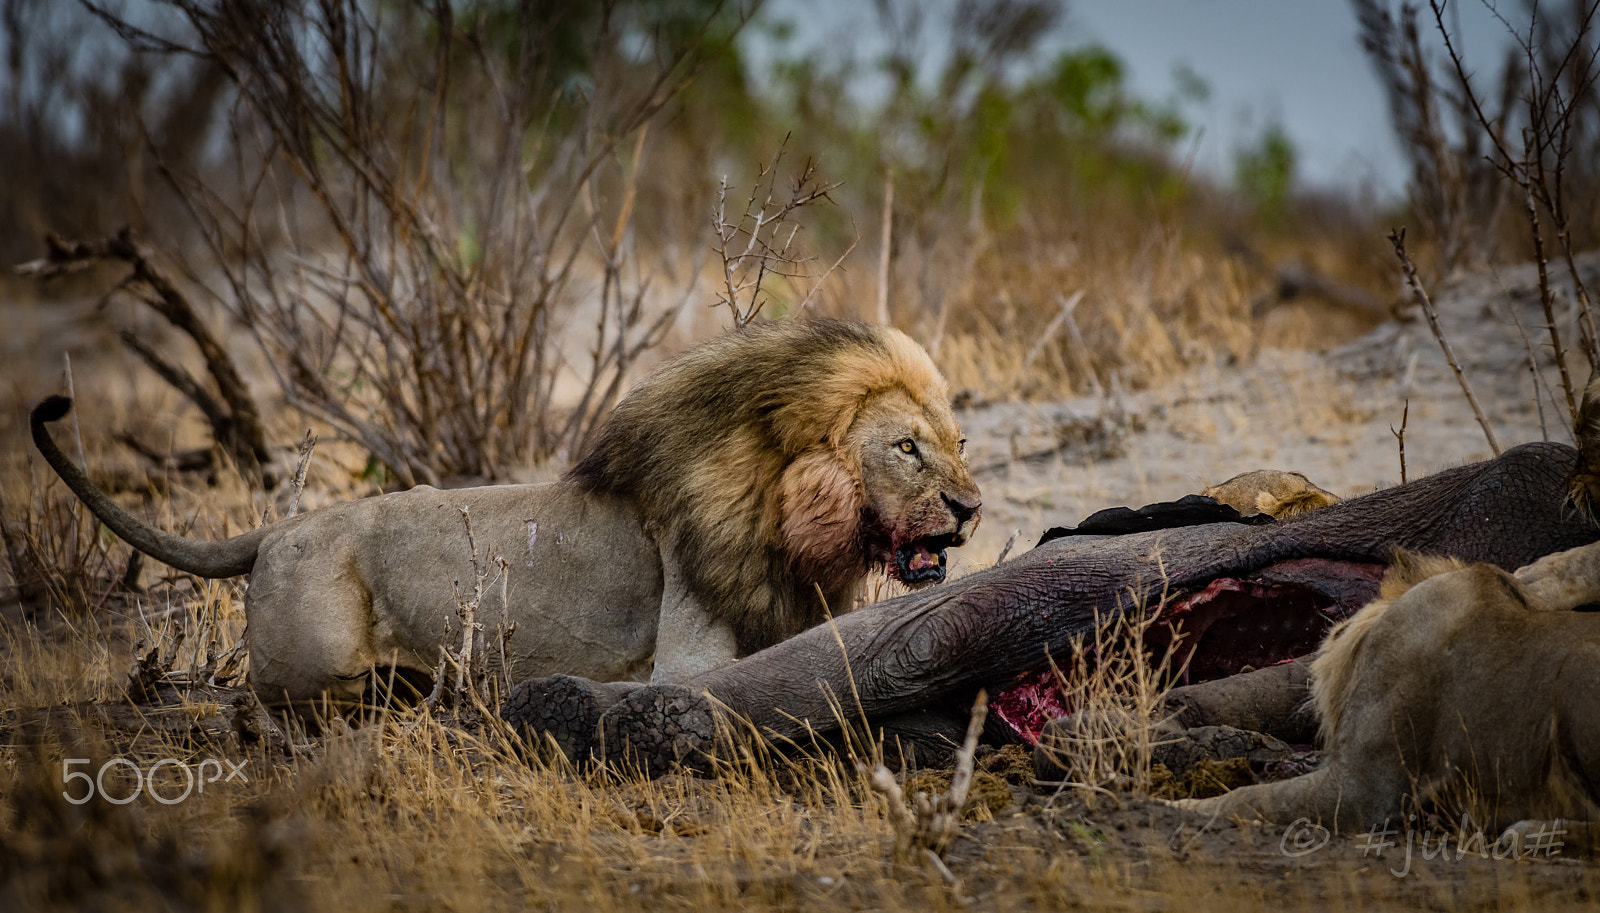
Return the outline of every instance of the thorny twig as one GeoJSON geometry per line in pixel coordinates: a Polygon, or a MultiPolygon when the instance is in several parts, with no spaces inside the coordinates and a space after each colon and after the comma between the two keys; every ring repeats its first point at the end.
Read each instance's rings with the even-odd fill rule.
{"type": "Polygon", "coordinates": [[[1401,263],[1406,280],[1423,311],[1432,332],[1439,344],[1477,420],[1485,435],[1494,456],[1499,457],[1501,450],[1490,424],[1471,388],[1439,323],[1436,310],[1417,276],[1415,267],[1406,251],[1404,243],[1404,229],[1391,231],[1389,238],[1401,263]]]}
{"type": "Polygon", "coordinates": [[[728,307],[736,328],[742,328],[756,318],[767,301],[762,297],[764,281],[770,273],[793,278],[802,275],[798,267],[813,258],[800,256],[793,249],[800,225],[792,219],[800,209],[819,201],[831,201],[829,194],[840,185],[821,181],[815,160],[808,159],[797,177],[793,180],[788,201],[780,203],[775,199],[777,172],[786,152],[787,136],[773,160],[760,168],[742,212],[730,222],[727,205],[729,183],[726,175],[720,180],[712,224],[716,239],[711,247],[722,262],[722,289],[718,292],[716,304],[728,307]]]}
{"type": "MultiPolygon", "coordinates": [[[[294,517],[298,512],[310,459],[318,440],[317,436],[308,428],[298,450],[299,456],[294,475],[290,481],[291,491],[291,498],[285,514],[285,519],[294,517]]],[[[263,513],[261,525],[266,525],[272,506],[269,502],[263,513]]]]}
{"type": "Polygon", "coordinates": [[[1390,430],[1392,435],[1396,438],[1398,447],[1400,468],[1400,476],[1401,484],[1407,484],[1407,474],[1405,454],[1405,433],[1407,429],[1409,408],[1409,399],[1406,399],[1404,404],[1401,425],[1398,431],[1391,425],[1390,430]]]}
{"type": "Polygon", "coordinates": [[[1014,529],[1003,546],[994,564],[998,565],[1004,562],[1021,534],[1021,529],[1014,529]]]}
{"type": "Polygon", "coordinates": [[[311,457],[318,440],[317,436],[308,428],[306,434],[300,446],[299,452],[300,456],[292,482],[292,493],[290,503],[286,512],[286,518],[291,518],[298,513],[300,501],[304,490],[306,475],[311,457]]]}
{"type": "Polygon", "coordinates": [[[468,507],[462,506],[459,510],[464,525],[469,546],[473,578],[470,598],[463,597],[458,581],[452,582],[457,608],[462,627],[462,642],[458,652],[454,657],[457,668],[455,690],[456,696],[464,696],[469,688],[478,693],[478,683],[473,672],[473,655],[475,642],[479,633],[483,630],[483,625],[476,621],[476,613],[481,604],[484,587],[489,571],[480,564],[468,507]]]}
{"type": "Polygon", "coordinates": [[[1549,281],[1547,263],[1537,210],[1531,189],[1524,186],[1524,209],[1529,226],[1538,278],[1540,301],[1551,343],[1554,361],[1558,369],[1569,410],[1569,415],[1576,416],[1578,412],[1577,398],[1566,362],[1559,326],[1554,313],[1554,303],[1549,281]]]}
{"type": "Polygon", "coordinates": [[[1058,311],[1038,337],[1028,351],[1022,362],[1022,373],[1027,374],[1034,363],[1059,331],[1072,317],[1072,313],[1083,298],[1085,293],[1080,289],[1068,298],[1057,294],[1058,311]]]}
{"type": "Polygon", "coordinates": [[[894,170],[892,164],[887,170],[885,182],[885,195],[882,216],[877,286],[877,323],[888,326],[890,322],[888,300],[892,242],[894,183],[894,170]]]}
{"type": "MultiPolygon", "coordinates": [[[[1532,384],[1532,391],[1540,423],[1542,440],[1549,442],[1549,435],[1541,391],[1541,387],[1549,389],[1539,370],[1537,356],[1532,342],[1517,313],[1516,307],[1512,304],[1507,309],[1525,345],[1532,384]]],[[[1553,392],[1550,392],[1552,405],[1556,405],[1553,392]]]]}
{"type": "MultiPolygon", "coordinates": [[[[920,791],[913,795],[909,812],[903,791],[883,764],[874,765],[868,781],[872,788],[886,797],[891,826],[895,832],[895,859],[906,862],[923,852],[931,852],[936,859],[942,856],[958,833],[960,820],[965,809],[974,772],[976,747],[987,717],[987,695],[981,689],[974,704],[964,742],[956,757],[956,763],[949,788],[944,793],[930,799],[927,793],[920,791]]],[[[858,770],[866,774],[865,764],[858,764],[858,770]]]]}
{"type": "Polygon", "coordinates": [[[509,581],[509,563],[504,557],[496,556],[493,560],[499,569],[501,578],[501,616],[498,631],[499,650],[500,654],[501,694],[508,694],[514,683],[511,679],[511,668],[508,658],[507,644],[517,627],[517,623],[510,618],[508,585],[509,581]]]}

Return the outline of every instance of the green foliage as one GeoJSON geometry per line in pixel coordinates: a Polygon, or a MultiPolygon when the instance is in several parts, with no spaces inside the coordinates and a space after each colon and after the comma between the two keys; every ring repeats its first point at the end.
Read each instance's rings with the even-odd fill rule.
{"type": "Polygon", "coordinates": [[[872,62],[870,73],[847,61],[829,66],[810,57],[780,60],[770,77],[773,92],[764,107],[770,135],[792,134],[804,152],[823,154],[830,177],[845,182],[839,197],[842,212],[872,212],[882,203],[874,196],[888,167],[906,192],[897,196],[897,208],[915,219],[914,207],[943,208],[974,198],[993,227],[1002,229],[1020,217],[1029,199],[1063,199],[1090,210],[1115,200],[1138,207],[1169,204],[1182,188],[1170,151],[1191,132],[1182,108],[1206,96],[1206,85],[1187,70],[1175,74],[1176,94],[1157,102],[1136,97],[1128,86],[1125,64],[1107,48],[1092,44],[1062,51],[1041,62],[1033,46],[1044,33],[1013,29],[988,29],[1009,36],[998,44],[961,46],[936,71],[928,72],[924,56],[893,51],[872,62]],[[881,97],[857,90],[862,79],[889,83],[881,97]]]}
{"type": "Polygon", "coordinates": [[[1259,140],[1254,146],[1238,150],[1235,154],[1234,175],[1236,186],[1256,207],[1259,214],[1268,219],[1281,219],[1285,214],[1293,188],[1297,153],[1281,124],[1274,123],[1264,130],[1259,140]]]}
{"type": "Polygon", "coordinates": [[[1082,49],[1061,54],[1044,78],[1040,87],[1064,114],[1089,133],[1103,133],[1120,125],[1129,108],[1124,87],[1125,74],[1121,60],[1104,47],[1092,45],[1082,49]]]}

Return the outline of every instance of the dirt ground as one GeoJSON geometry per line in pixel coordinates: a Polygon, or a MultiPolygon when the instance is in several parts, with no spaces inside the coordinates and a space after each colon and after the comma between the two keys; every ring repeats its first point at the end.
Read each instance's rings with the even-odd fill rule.
{"type": "MultiPolygon", "coordinates": [[[[1264,468],[1295,470],[1344,497],[1401,482],[1400,448],[1395,432],[1404,427],[1405,477],[1413,478],[1494,455],[1420,310],[1412,307],[1366,334],[1323,351],[1273,348],[1274,315],[1260,322],[1261,347],[1251,364],[1202,364],[1168,386],[1132,394],[1111,393],[1054,403],[1001,403],[978,406],[960,415],[985,497],[983,528],[959,561],[988,566],[1013,530],[1021,530],[1018,548],[1049,526],[1072,525],[1104,506],[1171,500],[1246,471],[1264,468]]],[[[1533,268],[1528,266],[1460,277],[1433,292],[1442,328],[1503,450],[1530,440],[1571,441],[1560,378],[1549,351],[1533,268]],[[1529,345],[1540,368],[1541,401],[1535,406],[1529,345]]],[[[1581,358],[1569,350],[1567,359],[1579,390],[1587,375],[1581,358]]],[[[1600,271],[1600,256],[1583,260],[1587,272],[1600,271]]]]}
{"type": "MultiPolygon", "coordinates": [[[[848,762],[827,761],[803,784],[754,773],[621,784],[593,781],[557,765],[524,764],[507,748],[448,725],[409,717],[317,739],[275,741],[227,692],[156,692],[153,703],[108,714],[105,702],[63,703],[44,685],[22,685],[25,664],[60,663],[62,679],[121,680],[130,664],[133,638],[112,618],[87,633],[37,620],[29,627],[8,614],[0,753],[0,902],[5,908],[348,909],[1061,909],[1348,909],[1379,905],[1409,909],[1541,909],[1593,903],[1600,871],[1590,858],[1548,851],[1510,860],[1494,838],[1424,819],[1352,839],[1305,827],[1225,826],[1203,834],[1158,800],[1126,793],[1039,785],[1017,748],[985,755],[979,802],[940,866],[891,861],[892,834],[880,799],[863,793],[848,762]],[[60,760],[71,753],[195,762],[215,756],[246,764],[250,784],[196,804],[67,805],[57,800],[60,760]],[[99,653],[60,657],[92,641],[99,653]]],[[[1297,469],[1324,487],[1347,496],[1401,481],[1401,422],[1407,478],[1492,454],[1426,322],[1410,314],[1324,351],[1273,348],[1274,317],[1264,319],[1261,350],[1248,364],[1202,364],[1166,387],[1047,403],[975,403],[960,412],[985,498],[984,527],[955,560],[956,574],[990,565],[1015,530],[1020,551],[1050,525],[1073,524],[1102,507],[1172,499],[1246,470],[1297,469]]],[[[1466,277],[1435,291],[1445,331],[1502,447],[1545,438],[1567,441],[1560,382],[1537,327],[1543,324],[1530,268],[1466,277]]],[[[220,614],[237,617],[237,601],[222,591],[200,594],[220,614]]],[[[6,356],[24,361],[32,351],[21,336],[7,334],[6,356]]],[[[38,391],[15,375],[9,395],[24,403],[38,391]]],[[[111,604],[108,613],[143,614],[154,607],[111,604]]],[[[49,334],[59,321],[49,317],[27,332],[49,334]]],[[[127,369],[101,363],[86,370],[122,374],[127,369]]],[[[151,396],[148,383],[125,395],[151,396]]]]}

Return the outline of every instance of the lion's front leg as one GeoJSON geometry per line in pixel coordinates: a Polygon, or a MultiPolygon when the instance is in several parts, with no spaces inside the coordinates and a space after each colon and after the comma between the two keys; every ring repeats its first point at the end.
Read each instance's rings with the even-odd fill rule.
{"type": "Polygon", "coordinates": [[[1587,603],[1600,602],[1600,542],[1546,556],[1517,570],[1514,574],[1531,608],[1544,611],[1569,611],[1587,603]]]}
{"type": "Polygon", "coordinates": [[[681,682],[730,662],[739,657],[736,636],[729,625],[713,617],[689,591],[682,570],[668,548],[662,547],[663,593],[657,631],[652,684],[681,682]]]}
{"type": "Polygon", "coordinates": [[[1246,786],[1212,798],[1176,800],[1175,805],[1206,817],[1208,823],[1222,823],[1235,819],[1256,820],[1285,825],[1301,819],[1341,832],[1357,832],[1398,813],[1404,795],[1383,777],[1371,783],[1351,775],[1348,768],[1335,763],[1304,775],[1277,782],[1246,786]]]}

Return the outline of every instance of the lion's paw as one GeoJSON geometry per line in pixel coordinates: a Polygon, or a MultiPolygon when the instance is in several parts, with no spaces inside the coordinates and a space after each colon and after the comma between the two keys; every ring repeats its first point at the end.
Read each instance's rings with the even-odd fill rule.
{"type": "Polygon", "coordinates": [[[659,776],[678,766],[702,773],[710,770],[709,752],[716,735],[716,714],[710,700],[700,692],[680,685],[654,685],[628,694],[601,717],[600,726],[606,761],[621,771],[635,770],[649,777],[659,776]]]}

